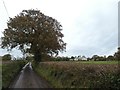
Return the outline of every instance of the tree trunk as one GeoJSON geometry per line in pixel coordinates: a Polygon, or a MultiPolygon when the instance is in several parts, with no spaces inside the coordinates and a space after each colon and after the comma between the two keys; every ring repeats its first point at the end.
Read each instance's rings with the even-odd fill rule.
{"type": "Polygon", "coordinates": [[[38,51],[37,50],[34,54],[34,58],[36,62],[40,62],[41,60],[41,53],[38,51]]]}

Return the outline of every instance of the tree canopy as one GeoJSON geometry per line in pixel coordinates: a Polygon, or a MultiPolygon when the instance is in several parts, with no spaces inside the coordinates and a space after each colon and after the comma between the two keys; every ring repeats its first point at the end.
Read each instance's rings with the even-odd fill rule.
{"type": "Polygon", "coordinates": [[[4,54],[6,55],[2,56],[2,60],[5,61],[11,60],[11,55],[9,54],[4,54]]]}
{"type": "Polygon", "coordinates": [[[114,55],[115,58],[120,61],[120,47],[118,47],[118,50],[114,55]]]}
{"type": "Polygon", "coordinates": [[[44,54],[51,55],[56,54],[56,56],[59,52],[60,51],[64,51],[66,48],[66,44],[62,39],[64,36],[61,31],[62,31],[62,25],[55,19],[51,17],[44,15],[41,11],[37,10],[23,10],[22,12],[13,18],[10,18],[8,22],[7,23],[7,27],[4,31],[3,34],[5,35],[0,39],[2,40],[1,47],[4,48],[8,48],[6,49],[11,50],[16,47],[17,47],[24,53],[29,53],[33,54],[36,61],[42,60],[41,59],[41,55],[44,54]]]}

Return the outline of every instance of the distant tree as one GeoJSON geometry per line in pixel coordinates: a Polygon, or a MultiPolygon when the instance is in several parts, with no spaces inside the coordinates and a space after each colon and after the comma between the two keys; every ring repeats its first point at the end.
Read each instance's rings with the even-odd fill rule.
{"type": "Polygon", "coordinates": [[[99,56],[98,59],[98,61],[106,61],[106,56],[99,56]]]}
{"type": "Polygon", "coordinates": [[[11,55],[9,54],[7,54],[3,56],[2,59],[4,61],[12,60],[11,59],[11,55]]]}
{"type": "Polygon", "coordinates": [[[119,46],[118,50],[114,55],[115,59],[120,61],[120,48],[119,46]]]}
{"type": "Polygon", "coordinates": [[[58,56],[60,57],[52,57],[52,60],[55,61],[69,61],[69,58],[67,57],[62,57],[58,56]]]}
{"type": "Polygon", "coordinates": [[[92,60],[97,61],[99,60],[99,56],[97,55],[93,55],[92,60]]]}
{"type": "Polygon", "coordinates": [[[92,60],[89,56],[87,59],[87,61],[91,61],[92,60]]]}
{"type": "Polygon", "coordinates": [[[88,59],[84,56],[82,56],[81,58],[82,60],[86,60],[88,59]]]}
{"type": "Polygon", "coordinates": [[[107,59],[107,58],[104,54],[103,58],[105,62],[107,59]]]}
{"type": "Polygon", "coordinates": [[[69,61],[69,58],[67,57],[62,57],[63,61],[69,61]]]}
{"type": "Polygon", "coordinates": [[[86,58],[83,54],[82,58],[86,58]]]}
{"type": "Polygon", "coordinates": [[[107,61],[111,61],[115,60],[114,56],[110,55],[107,57],[107,61]]]}
{"type": "Polygon", "coordinates": [[[50,57],[51,61],[62,61],[62,59],[59,55],[58,57],[51,57],[51,59],[50,57]]]}
{"type": "Polygon", "coordinates": [[[76,58],[73,56],[71,56],[71,59],[74,60],[76,58]]]}
{"type": "Polygon", "coordinates": [[[42,56],[43,54],[50,55],[56,54],[56,56],[59,52],[60,51],[64,51],[66,47],[66,43],[61,39],[65,36],[61,33],[62,28],[61,24],[55,19],[54,19],[51,17],[45,15],[41,12],[38,10],[23,10],[21,13],[13,18],[10,18],[10,19],[7,24],[7,29],[5,29],[3,33],[4,35],[5,36],[1,38],[2,42],[2,48],[8,48],[6,49],[11,50],[16,47],[17,47],[24,53],[30,53],[34,55],[35,62],[36,61],[41,61],[42,56]]]}

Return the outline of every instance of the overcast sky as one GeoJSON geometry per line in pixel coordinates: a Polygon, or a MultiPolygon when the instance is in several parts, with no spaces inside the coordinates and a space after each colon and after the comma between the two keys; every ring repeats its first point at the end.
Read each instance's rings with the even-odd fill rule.
{"type": "MultiPolygon", "coordinates": [[[[13,17],[20,13],[22,10],[27,9],[37,9],[42,11],[45,15],[50,16],[56,19],[62,24],[63,28],[62,34],[63,33],[64,34],[64,38],[63,39],[67,44],[66,48],[66,52],[60,54],[61,56],[84,55],[88,57],[92,57],[91,56],[96,54],[101,55],[110,55],[114,54],[117,50],[118,44],[118,2],[119,0],[0,0],[0,37],[3,36],[2,33],[6,27],[6,23],[8,19],[9,20],[8,16],[11,17],[13,17]],[[4,6],[3,1],[4,1],[6,7],[8,12],[8,15],[7,13],[4,6]]],[[[17,57],[21,56],[20,52],[14,49],[11,53],[17,57]]],[[[6,50],[0,49],[0,55],[3,55],[7,53],[6,50]]]]}

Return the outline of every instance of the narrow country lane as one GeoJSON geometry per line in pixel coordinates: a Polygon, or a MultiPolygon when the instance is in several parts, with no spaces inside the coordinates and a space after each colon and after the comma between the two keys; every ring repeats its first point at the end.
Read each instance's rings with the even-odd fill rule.
{"type": "Polygon", "coordinates": [[[15,79],[13,83],[11,84],[9,88],[50,88],[50,87],[46,81],[42,78],[40,77],[32,70],[31,63],[27,63],[23,68],[23,69],[20,73],[15,79]]]}

